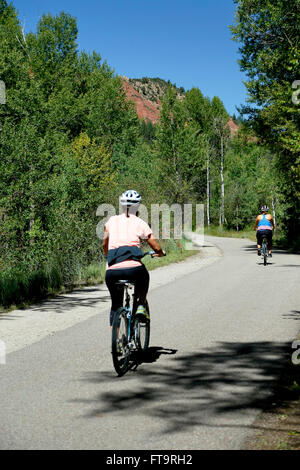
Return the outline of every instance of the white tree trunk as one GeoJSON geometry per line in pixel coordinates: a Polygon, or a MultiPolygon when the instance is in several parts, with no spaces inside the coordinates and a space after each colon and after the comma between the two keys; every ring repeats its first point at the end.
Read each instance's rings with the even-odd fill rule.
{"type": "Polygon", "coordinates": [[[207,155],[207,223],[208,229],[210,226],[210,162],[209,155],[207,155]]]}
{"type": "Polygon", "coordinates": [[[276,226],[276,206],[274,198],[274,196],[272,196],[272,203],[273,217],[275,228],[276,226]]]}
{"type": "Polygon", "coordinates": [[[224,152],[223,139],[221,136],[221,154],[220,169],[221,189],[221,200],[220,219],[220,225],[223,225],[224,223],[225,218],[224,211],[225,191],[224,186],[224,152]]]}

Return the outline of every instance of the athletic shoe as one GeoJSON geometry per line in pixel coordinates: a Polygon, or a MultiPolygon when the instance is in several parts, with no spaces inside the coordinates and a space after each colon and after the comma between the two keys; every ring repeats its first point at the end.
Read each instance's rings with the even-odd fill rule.
{"type": "Polygon", "coordinates": [[[269,253],[268,255],[271,259],[272,257],[272,253],[269,253]]]}
{"type": "Polygon", "coordinates": [[[122,356],[123,352],[122,341],[122,339],[118,339],[116,345],[117,354],[118,356],[122,356]]]}
{"type": "Polygon", "coordinates": [[[138,318],[139,318],[141,322],[145,322],[145,323],[150,321],[150,317],[149,314],[146,309],[144,305],[139,305],[136,311],[136,314],[138,318]]]}
{"type": "Polygon", "coordinates": [[[258,249],[258,256],[261,256],[261,249],[258,249]]]}

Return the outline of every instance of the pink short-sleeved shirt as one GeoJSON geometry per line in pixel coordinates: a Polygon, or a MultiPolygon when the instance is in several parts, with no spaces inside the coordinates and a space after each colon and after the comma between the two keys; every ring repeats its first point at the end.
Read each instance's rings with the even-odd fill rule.
{"type": "MultiPolygon", "coordinates": [[[[123,246],[140,246],[141,239],[148,239],[151,234],[153,233],[149,225],[140,218],[130,213],[128,218],[125,213],[120,215],[112,216],[105,225],[109,238],[108,249],[114,249],[123,246]]],[[[107,266],[107,269],[127,268],[139,266],[143,263],[133,260],[126,260],[111,266],[107,266]]]]}

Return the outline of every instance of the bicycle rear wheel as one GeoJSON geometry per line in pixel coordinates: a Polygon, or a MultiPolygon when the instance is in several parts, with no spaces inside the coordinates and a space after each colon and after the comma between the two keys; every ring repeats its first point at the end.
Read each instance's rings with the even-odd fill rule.
{"type": "Polygon", "coordinates": [[[262,253],[263,251],[264,266],[268,265],[267,264],[267,242],[264,238],[263,242],[262,253]]]}
{"type": "Polygon", "coordinates": [[[126,314],[126,310],[122,307],[123,308],[119,308],[115,314],[112,329],[112,355],[114,367],[116,371],[119,376],[123,375],[127,371],[129,364],[130,355],[130,351],[128,343],[128,319],[126,314]]]}
{"type": "MultiPolygon", "coordinates": [[[[134,323],[134,335],[135,343],[137,348],[139,352],[144,352],[148,349],[150,340],[150,321],[146,322],[141,322],[139,318],[135,316],[134,323]]],[[[146,308],[149,315],[149,307],[147,301],[146,303],[146,308]]]]}

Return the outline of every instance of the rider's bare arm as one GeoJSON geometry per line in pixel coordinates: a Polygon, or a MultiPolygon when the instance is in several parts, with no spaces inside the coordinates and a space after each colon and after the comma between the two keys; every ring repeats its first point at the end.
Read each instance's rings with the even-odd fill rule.
{"type": "MultiPolygon", "coordinates": [[[[151,234],[147,241],[150,246],[156,253],[157,254],[153,256],[160,256],[158,257],[165,256],[165,252],[164,252],[155,238],[152,234],[151,234]]],[[[103,250],[106,257],[108,253],[108,248],[109,236],[108,232],[105,228],[104,234],[104,238],[102,244],[103,250]]]]}
{"type": "Polygon", "coordinates": [[[103,250],[106,257],[108,253],[108,248],[109,236],[108,232],[105,228],[104,232],[104,236],[102,244],[103,250]]]}
{"type": "Polygon", "coordinates": [[[275,229],[275,226],[273,217],[270,213],[270,218],[269,219],[272,225],[273,229],[275,229]]]}
{"type": "Polygon", "coordinates": [[[257,227],[260,220],[260,218],[261,217],[257,216],[256,221],[254,226],[254,230],[257,230],[257,227]]]}
{"type": "Polygon", "coordinates": [[[158,257],[165,256],[165,252],[162,249],[157,241],[153,235],[152,233],[147,240],[147,241],[149,245],[156,253],[157,254],[153,256],[160,256],[158,257]]]}

